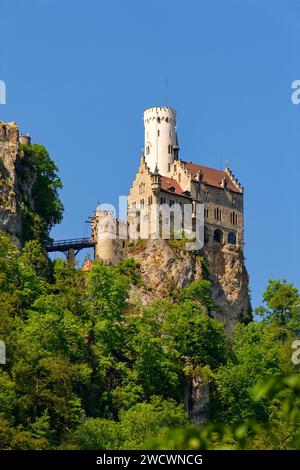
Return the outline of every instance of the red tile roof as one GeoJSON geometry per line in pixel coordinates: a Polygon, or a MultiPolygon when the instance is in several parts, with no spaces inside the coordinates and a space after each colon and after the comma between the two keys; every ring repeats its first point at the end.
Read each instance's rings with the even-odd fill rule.
{"type": "Polygon", "coordinates": [[[93,263],[91,259],[88,259],[84,264],[82,267],[82,271],[88,271],[92,269],[93,265],[93,263]]]}
{"type": "Polygon", "coordinates": [[[184,193],[181,187],[177,181],[173,178],[164,176],[161,176],[161,189],[170,193],[171,193],[184,197],[191,197],[184,194],[184,193]],[[171,189],[174,188],[173,190],[171,189]]]}
{"type": "Polygon", "coordinates": [[[203,175],[204,182],[212,186],[220,188],[220,184],[223,178],[226,177],[228,185],[227,188],[232,191],[240,193],[241,192],[233,183],[230,179],[225,171],[218,170],[207,167],[189,162],[182,162],[191,172],[195,179],[197,172],[202,171],[203,175]]]}

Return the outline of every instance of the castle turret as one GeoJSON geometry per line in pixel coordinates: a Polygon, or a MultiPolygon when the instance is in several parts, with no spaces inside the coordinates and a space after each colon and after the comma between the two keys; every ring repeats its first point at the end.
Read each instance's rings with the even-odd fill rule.
{"type": "Polygon", "coordinates": [[[170,163],[174,162],[174,157],[178,158],[177,152],[178,146],[176,131],[176,111],[168,107],[155,107],[144,110],[145,143],[144,148],[146,162],[151,172],[155,172],[156,166],[160,175],[167,176],[170,163]]]}

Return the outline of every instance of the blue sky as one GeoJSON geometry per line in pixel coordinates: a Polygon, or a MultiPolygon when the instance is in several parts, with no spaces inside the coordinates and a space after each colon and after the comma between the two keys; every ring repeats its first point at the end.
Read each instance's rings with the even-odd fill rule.
{"type": "Polygon", "coordinates": [[[85,221],[95,208],[98,201],[116,203],[119,195],[127,194],[138,166],[143,140],[143,108],[165,103],[165,81],[168,76],[168,104],[177,109],[181,158],[217,168],[227,160],[245,188],[245,209],[246,263],[250,276],[253,305],[258,306],[268,278],[286,278],[300,287],[299,253],[298,247],[300,224],[299,194],[300,172],[299,146],[300,142],[300,107],[291,103],[291,82],[299,78],[300,8],[299,0],[185,0],[138,0],[71,0],[3,0],[0,4],[0,80],[5,80],[7,87],[7,104],[0,107],[0,120],[16,121],[22,132],[31,134],[33,141],[45,145],[58,166],[64,186],[62,197],[65,207],[64,221],[52,231],[56,239],[88,235],[88,228],[85,221]]]}

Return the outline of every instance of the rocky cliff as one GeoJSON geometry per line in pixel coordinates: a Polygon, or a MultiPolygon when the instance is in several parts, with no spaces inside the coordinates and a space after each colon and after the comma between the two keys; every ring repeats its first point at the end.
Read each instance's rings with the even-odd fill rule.
{"type": "Polygon", "coordinates": [[[212,315],[218,320],[226,323],[226,331],[229,333],[237,322],[250,320],[251,316],[251,309],[248,290],[248,275],[244,263],[243,255],[237,246],[227,244],[223,245],[219,244],[204,248],[199,252],[185,251],[183,241],[150,240],[141,242],[128,249],[128,256],[134,258],[140,265],[140,271],[143,282],[141,287],[133,287],[131,293],[131,303],[146,305],[157,299],[164,297],[172,297],[178,288],[182,288],[194,280],[205,278],[211,279],[212,285],[211,293],[217,307],[212,315]]]}
{"type": "Polygon", "coordinates": [[[22,224],[21,207],[22,201],[26,200],[30,207],[31,202],[31,190],[35,180],[35,172],[28,162],[23,159],[19,152],[20,138],[19,131],[15,123],[4,123],[0,122],[0,230],[4,230],[13,236],[18,243],[22,232],[22,224]]]}

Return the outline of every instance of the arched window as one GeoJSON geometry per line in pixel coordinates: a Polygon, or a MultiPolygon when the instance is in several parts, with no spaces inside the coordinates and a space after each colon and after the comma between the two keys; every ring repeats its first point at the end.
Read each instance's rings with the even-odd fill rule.
{"type": "Polygon", "coordinates": [[[230,232],[228,235],[228,243],[230,244],[234,244],[235,246],[236,242],[236,234],[234,232],[230,232]]]}
{"type": "Polygon", "coordinates": [[[220,229],[216,229],[214,232],[214,241],[218,243],[222,243],[223,241],[223,233],[220,229]]]}

